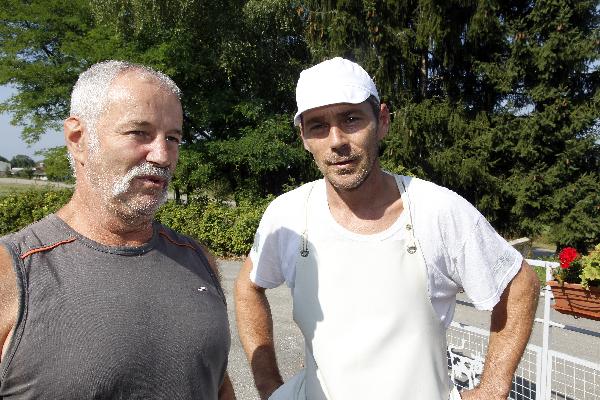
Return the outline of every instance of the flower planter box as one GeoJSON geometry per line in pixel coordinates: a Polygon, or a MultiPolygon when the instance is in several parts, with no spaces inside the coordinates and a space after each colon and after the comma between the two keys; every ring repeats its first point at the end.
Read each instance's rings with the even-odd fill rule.
{"type": "Polygon", "coordinates": [[[564,314],[575,315],[573,316],[596,320],[600,320],[600,288],[595,287],[591,287],[589,291],[584,289],[580,284],[574,284],[566,283],[562,286],[556,281],[549,281],[548,284],[551,288],[554,296],[555,303],[552,307],[557,311],[564,314]]]}

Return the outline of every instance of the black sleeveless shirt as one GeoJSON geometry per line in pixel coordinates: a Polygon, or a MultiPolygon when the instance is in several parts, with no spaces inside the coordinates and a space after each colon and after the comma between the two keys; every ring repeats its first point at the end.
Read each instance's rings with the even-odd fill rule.
{"type": "Polygon", "coordinates": [[[0,240],[12,255],[20,293],[20,304],[17,324],[0,367],[0,399],[216,399],[226,368],[230,342],[230,335],[224,294],[203,253],[196,242],[156,223],[152,240],[141,247],[107,247],[81,236],[55,215],[51,215],[37,223],[0,240]]]}

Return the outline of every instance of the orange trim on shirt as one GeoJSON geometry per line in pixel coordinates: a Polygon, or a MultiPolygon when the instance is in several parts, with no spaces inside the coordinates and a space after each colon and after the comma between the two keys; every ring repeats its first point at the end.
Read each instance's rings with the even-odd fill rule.
{"type": "Polygon", "coordinates": [[[171,243],[181,247],[186,247],[190,248],[195,251],[199,250],[198,249],[192,245],[188,243],[181,243],[176,241],[169,236],[165,231],[161,230],[160,229],[159,234],[167,239],[171,243]]]}
{"type": "Polygon", "coordinates": [[[45,247],[36,248],[32,249],[21,255],[20,254],[20,259],[24,259],[30,256],[35,253],[47,251],[57,247],[61,245],[75,241],[77,239],[74,237],[72,237],[45,247]]]}

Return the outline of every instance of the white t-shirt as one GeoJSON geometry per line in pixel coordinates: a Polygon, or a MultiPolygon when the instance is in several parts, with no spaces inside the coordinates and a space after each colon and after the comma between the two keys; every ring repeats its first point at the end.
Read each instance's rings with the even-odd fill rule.
{"type": "MultiPolygon", "coordinates": [[[[315,241],[321,237],[350,238],[363,241],[397,240],[408,233],[403,227],[412,222],[415,237],[422,250],[427,269],[429,295],[433,306],[443,323],[448,326],[452,320],[456,293],[463,289],[470,298],[477,309],[491,310],[498,301],[505,288],[519,270],[523,259],[520,253],[499,236],[483,216],[468,202],[453,191],[417,178],[395,176],[401,189],[400,178],[407,189],[402,196],[403,202],[409,202],[411,215],[406,212],[406,206],[396,222],[385,231],[370,235],[361,235],[347,230],[336,222],[329,211],[324,179],[309,183],[276,198],[265,211],[256,234],[253,246],[249,255],[254,266],[249,278],[257,285],[266,288],[276,287],[285,282],[293,288],[294,284],[296,260],[300,255],[301,237],[306,225],[306,211],[308,194],[311,189],[309,208],[312,217],[321,222],[318,230],[310,232],[310,240],[315,241]]],[[[365,271],[365,282],[369,282],[368,271],[365,271]]]]}

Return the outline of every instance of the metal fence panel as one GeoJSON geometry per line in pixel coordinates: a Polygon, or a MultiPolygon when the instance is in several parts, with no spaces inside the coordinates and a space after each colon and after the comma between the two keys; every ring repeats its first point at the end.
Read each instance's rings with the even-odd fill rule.
{"type": "MultiPolygon", "coordinates": [[[[548,351],[549,362],[543,363],[542,356],[543,352],[541,347],[529,344],[526,348],[515,374],[509,398],[513,400],[600,400],[600,365],[555,351],[548,351]],[[540,384],[543,376],[547,377],[546,385],[540,384]],[[541,374],[544,364],[547,369],[546,374],[541,374]],[[546,393],[541,395],[545,387],[546,393]]],[[[460,389],[471,388],[478,384],[482,370],[483,360],[487,351],[489,332],[463,324],[453,322],[447,331],[448,357],[448,367],[452,380],[460,389]]]]}

